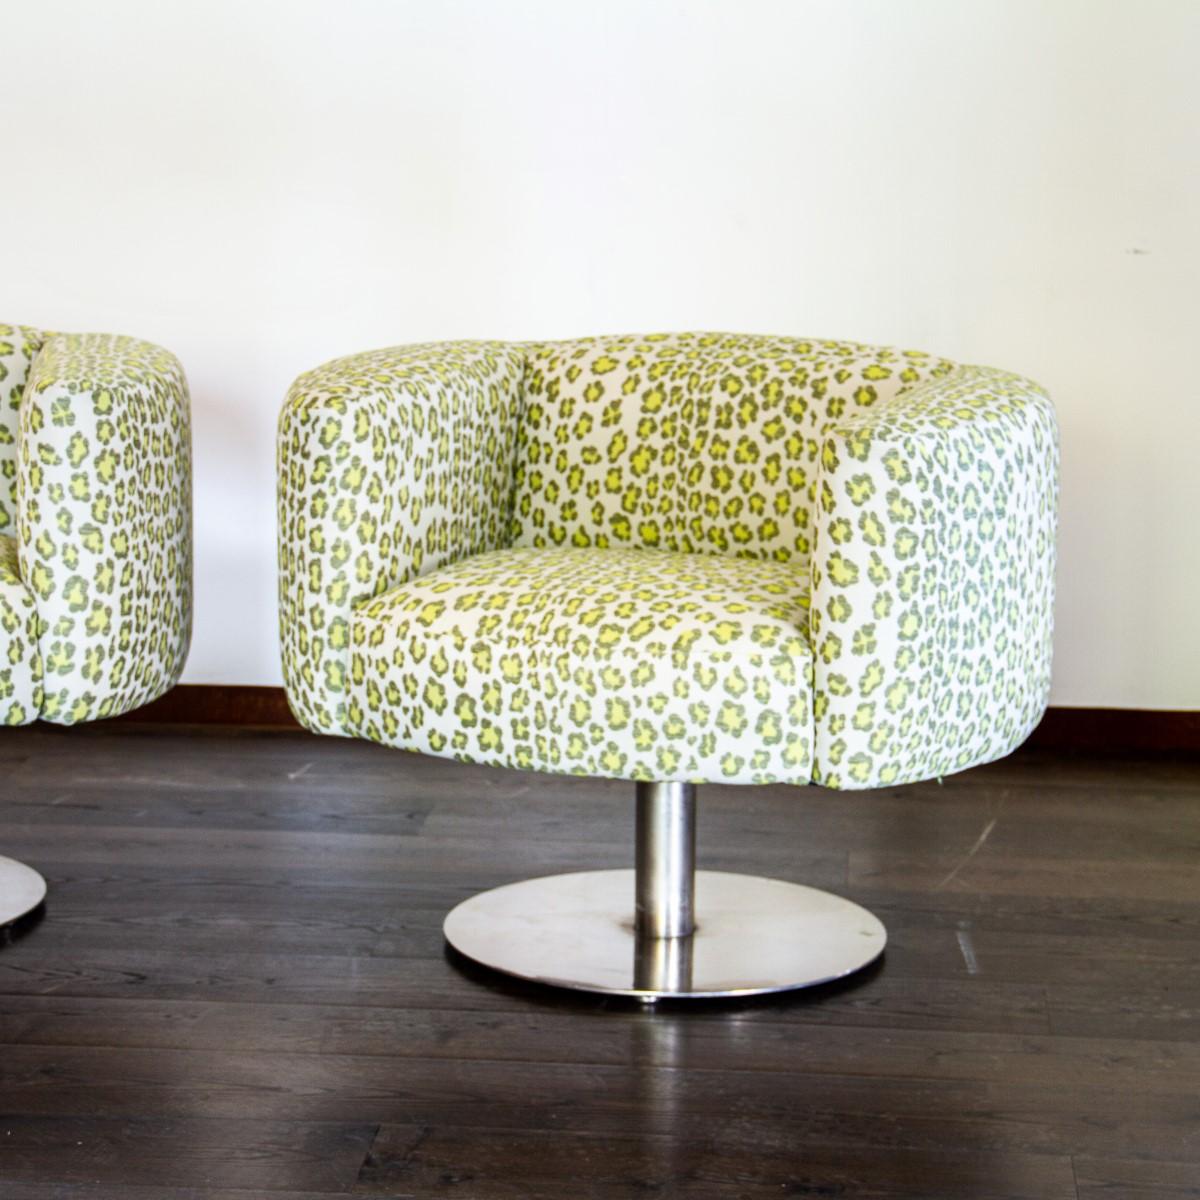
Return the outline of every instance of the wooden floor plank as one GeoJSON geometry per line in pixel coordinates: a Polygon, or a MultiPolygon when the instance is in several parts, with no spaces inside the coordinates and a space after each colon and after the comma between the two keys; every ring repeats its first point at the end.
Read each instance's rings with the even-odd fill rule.
{"type": "Polygon", "coordinates": [[[1200,901],[1200,876],[1192,862],[1143,862],[1116,864],[1109,860],[1072,859],[1068,861],[1004,856],[982,852],[966,861],[964,856],[932,855],[905,857],[881,850],[869,853],[850,852],[848,887],[884,887],[891,890],[924,892],[944,886],[979,894],[1036,896],[1050,894],[1075,898],[1121,899],[1195,905],[1200,901]]]}
{"type": "MultiPolygon", "coordinates": [[[[271,1200],[328,1200],[334,1196],[346,1196],[346,1190],[310,1191],[281,1190],[274,1188],[181,1187],[119,1183],[6,1182],[4,1183],[3,1200],[261,1200],[265,1195],[271,1200]]],[[[396,1192],[392,1200],[403,1200],[402,1195],[396,1192]]]]}
{"type": "Polygon", "coordinates": [[[553,1129],[626,1136],[649,1132],[667,1136],[737,1113],[749,1129],[787,1128],[793,1145],[935,1150],[950,1145],[961,1152],[1136,1157],[1195,1160],[1200,1170],[1200,1097],[1193,1092],[1087,1086],[1051,1079],[991,1082],[907,1075],[793,1073],[706,1069],[681,1056],[678,1066],[661,1065],[666,1051],[651,1027],[628,1065],[502,1061],[129,1050],[85,1047],[7,1046],[0,1068],[0,1091],[17,1111],[30,1117],[87,1119],[98,1111],[120,1118],[235,1120],[245,1114],[283,1126],[312,1123],[442,1125],[541,1132],[553,1129]]]}
{"type": "Polygon", "coordinates": [[[928,1200],[932,1197],[970,1196],[980,1200],[1073,1200],[1076,1195],[1068,1158],[990,1155],[985,1158],[923,1151],[861,1151],[852,1157],[819,1147],[796,1148],[765,1137],[744,1139],[717,1121],[706,1135],[697,1131],[680,1138],[639,1135],[600,1138],[584,1134],[530,1133],[429,1127],[414,1134],[411,1128],[382,1129],[355,1190],[363,1196],[468,1196],[475,1200],[558,1200],[565,1195],[590,1200],[608,1197],[661,1196],[703,1200],[751,1200],[793,1196],[872,1197],[878,1200],[928,1200]],[[563,1180],[573,1181],[569,1194],[563,1191],[563,1180]]]}
{"type": "Polygon", "coordinates": [[[1200,1172],[1194,1162],[1170,1162],[1139,1160],[1122,1160],[1076,1156],[1073,1166],[1080,1200],[1200,1200],[1200,1172]]]}
{"type": "MultiPolygon", "coordinates": [[[[269,1005],[0,995],[0,1054],[8,1054],[10,1063],[38,1061],[40,1049],[75,1047],[97,1049],[424,1059],[636,1067],[641,1063],[666,1069],[836,1075],[998,1083],[1136,1089],[1155,1094],[1193,1095],[1200,1075],[1200,1046],[1196,1043],[881,1027],[869,1038],[858,1028],[818,1022],[805,1027],[800,1016],[763,1013],[748,1039],[741,1021],[735,1029],[718,1013],[603,1011],[590,1016],[529,1007],[512,1013],[430,1009],[370,1010],[344,1006],[269,1005]]],[[[814,1005],[805,1011],[817,1015],[825,1009],[814,1005]]]]}
{"type": "Polygon", "coordinates": [[[94,1113],[45,1115],[23,1113],[0,1118],[0,1172],[5,1200],[10,1200],[9,1184],[50,1180],[67,1184],[175,1187],[202,1181],[206,1186],[252,1189],[264,1195],[306,1187],[329,1193],[345,1192],[355,1182],[376,1132],[374,1127],[352,1124],[310,1124],[235,1116],[213,1120],[186,1114],[101,1116],[94,1113]]]}

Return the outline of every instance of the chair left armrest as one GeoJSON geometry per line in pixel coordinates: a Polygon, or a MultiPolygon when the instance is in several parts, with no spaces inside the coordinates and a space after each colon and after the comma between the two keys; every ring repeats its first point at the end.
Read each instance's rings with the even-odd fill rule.
{"type": "Polygon", "coordinates": [[[185,376],[177,359],[163,348],[127,337],[87,334],[53,336],[44,344],[33,365],[20,412],[18,484],[18,539],[21,576],[36,598],[45,675],[44,720],[65,724],[117,715],[153,700],[178,682],[190,643],[192,620],[191,408],[185,376]]]}

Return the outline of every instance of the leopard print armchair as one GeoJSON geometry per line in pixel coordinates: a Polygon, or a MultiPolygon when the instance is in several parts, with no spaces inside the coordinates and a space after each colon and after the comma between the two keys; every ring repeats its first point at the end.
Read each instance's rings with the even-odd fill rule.
{"type": "Polygon", "coordinates": [[[835,789],[875,788],[941,776],[1007,754],[1029,734],[1046,707],[1050,680],[1058,458],[1056,419],[1044,390],[1021,376],[910,351],[795,338],[689,333],[534,343],[464,342],[399,347],[339,359],[298,378],[282,412],[278,445],[282,659],[290,703],[308,728],[482,764],[637,781],[649,789],[711,783],[815,783],[835,789]]]}
{"type": "Polygon", "coordinates": [[[117,715],[155,699],[177,682],[187,654],[192,622],[191,440],[188,390],[180,363],[166,350],[131,338],[92,334],[53,334],[19,326],[0,326],[0,723],[19,725],[38,719],[67,725],[117,715]]]}

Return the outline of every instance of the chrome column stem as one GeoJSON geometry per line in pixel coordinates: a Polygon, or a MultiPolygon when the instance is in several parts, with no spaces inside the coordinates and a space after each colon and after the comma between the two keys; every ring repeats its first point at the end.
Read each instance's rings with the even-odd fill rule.
{"type": "Polygon", "coordinates": [[[636,932],[640,938],[687,938],[695,931],[694,902],[696,805],[696,785],[683,783],[640,782],[636,784],[637,806],[636,837],[636,932]]]}

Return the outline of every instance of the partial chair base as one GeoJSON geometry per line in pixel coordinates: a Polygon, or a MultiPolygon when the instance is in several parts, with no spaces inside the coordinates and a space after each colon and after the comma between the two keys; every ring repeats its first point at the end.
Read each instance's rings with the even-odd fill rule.
{"type": "Polygon", "coordinates": [[[445,919],[446,940],[465,957],[507,974],[555,986],[637,998],[644,1001],[738,997],[803,988],[842,978],[869,964],[883,952],[887,931],[875,915],[848,900],[817,889],[763,877],[707,871],[695,872],[696,932],[685,937],[639,938],[635,933],[635,871],[605,870],[537,878],[493,889],[462,902],[445,919]]]}
{"type": "Polygon", "coordinates": [[[34,910],[44,900],[47,888],[44,879],[30,867],[9,858],[0,857],[0,927],[13,923],[34,910]]]}

